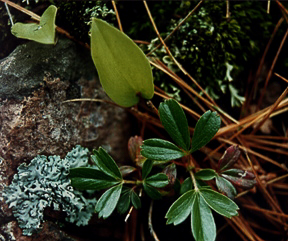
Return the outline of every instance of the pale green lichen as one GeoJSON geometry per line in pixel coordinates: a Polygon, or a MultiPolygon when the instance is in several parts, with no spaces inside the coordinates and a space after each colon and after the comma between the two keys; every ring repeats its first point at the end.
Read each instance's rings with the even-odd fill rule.
{"type": "Polygon", "coordinates": [[[55,210],[60,210],[67,213],[66,221],[79,225],[87,225],[93,213],[96,199],[86,199],[81,192],[74,190],[68,177],[70,168],[84,166],[88,166],[88,149],[84,148],[80,146],[76,146],[63,160],[58,156],[38,156],[32,160],[30,164],[21,164],[18,168],[18,173],[14,175],[12,183],[4,189],[3,196],[6,202],[12,210],[14,215],[18,221],[19,226],[23,231],[23,235],[31,235],[39,230],[44,218],[44,208],[51,207],[55,210]]]}

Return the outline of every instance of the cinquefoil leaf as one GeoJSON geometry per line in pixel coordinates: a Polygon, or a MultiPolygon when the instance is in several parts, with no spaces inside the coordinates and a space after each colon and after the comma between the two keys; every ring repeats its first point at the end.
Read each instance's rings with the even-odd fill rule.
{"type": "Polygon", "coordinates": [[[185,193],[174,202],[170,207],[168,211],[165,216],[166,219],[167,217],[167,222],[165,223],[169,224],[174,223],[172,224],[177,225],[185,221],[191,212],[191,208],[196,196],[195,195],[195,191],[193,190],[191,190],[185,193]]]}
{"type": "Polygon", "coordinates": [[[187,151],[190,149],[190,135],[188,127],[188,123],[184,112],[180,105],[179,105],[177,101],[170,99],[171,100],[166,100],[160,104],[159,109],[158,108],[161,122],[165,129],[176,144],[182,148],[187,151]]]}
{"type": "Polygon", "coordinates": [[[122,184],[121,184],[107,190],[100,198],[97,203],[95,207],[95,212],[97,212],[99,218],[103,217],[104,219],[110,216],[114,210],[117,204],[120,197],[121,192],[122,188],[122,184]]]}
{"type": "Polygon", "coordinates": [[[212,112],[209,110],[202,115],[198,121],[195,127],[194,134],[192,140],[192,145],[191,152],[193,152],[199,149],[207,144],[217,132],[218,131],[220,127],[221,121],[220,117],[218,116],[216,112],[212,112]]]}
{"type": "Polygon", "coordinates": [[[142,150],[141,151],[141,155],[152,160],[165,161],[180,158],[186,155],[182,150],[172,143],[161,139],[158,139],[154,138],[156,139],[151,139],[145,140],[143,145],[141,146],[142,150]]]}
{"type": "Polygon", "coordinates": [[[232,200],[225,196],[217,192],[210,189],[205,188],[201,188],[203,189],[200,189],[200,194],[204,199],[206,203],[207,203],[209,207],[221,215],[230,218],[233,216],[237,216],[238,214],[237,210],[239,210],[239,209],[235,202],[232,201],[232,200]]]}
{"type": "Polygon", "coordinates": [[[108,188],[117,184],[119,181],[112,177],[107,175],[101,171],[97,170],[93,168],[85,167],[81,167],[79,168],[74,168],[70,169],[70,174],[69,176],[71,180],[71,184],[72,186],[81,190],[100,190],[108,188]]]}
{"type": "Polygon", "coordinates": [[[95,154],[91,156],[92,159],[102,172],[116,179],[122,179],[122,176],[120,171],[117,165],[113,159],[103,148],[99,147],[98,151],[94,150],[93,153],[95,154]]]}
{"type": "Polygon", "coordinates": [[[191,227],[193,235],[196,241],[214,241],[216,237],[216,227],[213,216],[211,210],[202,197],[199,193],[195,193],[195,200],[192,205],[191,218],[191,227]]]}
{"type": "Polygon", "coordinates": [[[169,184],[168,176],[163,173],[158,173],[154,175],[147,178],[146,178],[145,182],[150,185],[157,188],[162,188],[169,184]]]}
{"type": "Polygon", "coordinates": [[[124,107],[130,107],[138,103],[140,94],[144,99],[152,99],[154,92],[154,87],[151,67],[147,58],[140,48],[126,35],[102,20],[95,18],[92,19],[91,38],[91,50],[92,58],[97,69],[101,84],[108,96],[116,103],[124,107]]]}

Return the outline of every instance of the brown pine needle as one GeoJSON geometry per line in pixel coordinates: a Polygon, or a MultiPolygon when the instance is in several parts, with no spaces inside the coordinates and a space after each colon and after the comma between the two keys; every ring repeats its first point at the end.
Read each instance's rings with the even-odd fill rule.
{"type": "Polygon", "coordinates": [[[242,206],[251,210],[253,210],[259,212],[268,213],[274,215],[283,217],[287,219],[288,219],[288,214],[280,213],[270,210],[260,208],[253,206],[248,205],[246,204],[242,204],[242,206]]]}
{"type": "Polygon", "coordinates": [[[115,1],[113,0],[111,1],[115,12],[119,28],[120,31],[123,32],[123,30],[121,22],[118,11],[116,5],[115,1]]]}

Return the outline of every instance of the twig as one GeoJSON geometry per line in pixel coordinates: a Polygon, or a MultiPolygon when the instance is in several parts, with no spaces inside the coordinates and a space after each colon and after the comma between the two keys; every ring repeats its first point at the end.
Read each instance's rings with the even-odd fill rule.
{"type": "Polygon", "coordinates": [[[150,204],[149,212],[148,217],[148,225],[150,232],[150,233],[154,239],[156,241],[160,241],[158,237],[153,228],[152,219],[153,205],[154,201],[152,200],[150,204]]]}
{"type": "Polygon", "coordinates": [[[259,109],[262,103],[263,98],[266,91],[267,86],[270,79],[276,63],[278,59],[279,55],[286,40],[288,34],[288,30],[287,30],[282,40],[275,57],[269,71],[266,79],[265,82],[264,88],[262,92],[258,102],[257,109],[259,109]]]}
{"type": "MultiPolygon", "coordinates": [[[[253,136],[256,133],[263,124],[269,117],[272,113],[277,107],[284,98],[286,95],[288,91],[288,86],[277,100],[273,106],[272,106],[267,114],[254,129],[251,133],[253,136]]],[[[288,34],[288,31],[287,32],[288,34]]]]}
{"type": "Polygon", "coordinates": [[[111,1],[115,12],[119,28],[120,31],[123,32],[123,30],[120,18],[118,12],[115,1],[113,0],[111,1]]]}
{"type": "Polygon", "coordinates": [[[172,54],[164,41],[161,36],[154,21],[148,6],[146,1],[144,0],[143,1],[144,5],[148,14],[150,20],[157,35],[159,39],[163,45],[167,53],[171,58],[173,61],[183,73],[185,75],[191,80],[214,105],[216,105],[216,103],[214,101],[206,92],[197,82],[193,77],[189,75],[189,74],[174,57],[172,54]]]}
{"type": "Polygon", "coordinates": [[[4,4],[6,8],[10,21],[13,27],[14,24],[11,13],[10,12],[9,8],[6,2],[4,4]]]}
{"type": "Polygon", "coordinates": [[[270,14],[270,10],[271,0],[268,0],[267,3],[267,14],[270,14]]]}
{"type": "Polygon", "coordinates": [[[230,15],[230,14],[229,7],[230,9],[229,4],[229,0],[226,0],[226,18],[229,19],[230,15]]]}

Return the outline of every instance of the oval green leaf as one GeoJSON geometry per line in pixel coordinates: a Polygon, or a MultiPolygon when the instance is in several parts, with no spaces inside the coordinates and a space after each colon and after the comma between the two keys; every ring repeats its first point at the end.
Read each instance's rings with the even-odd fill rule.
{"type": "Polygon", "coordinates": [[[195,127],[194,134],[192,140],[192,146],[191,153],[199,149],[207,144],[217,132],[219,129],[221,124],[221,120],[219,116],[218,116],[216,112],[212,112],[209,110],[202,115],[198,121],[195,127]]]}
{"type": "Polygon", "coordinates": [[[154,139],[149,139],[144,141],[142,146],[141,155],[152,160],[163,161],[171,160],[175,159],[180,158],[186,155],[185,153],[174,144],[168,141],[166,141],[161,139],[153,138],[154,139]]]}
{"type": "Polygon", "coordinates": [[[122,188],[122,184],[121,184],[107,190],[100,198],[97,203],[95,207],[95,212],[99,213],[98,214],[98,218],[99,218],[103,217],[104,219],[110,216],[116,207],[117,204],[120,197],[121,192],[122,188]]]}
{"type": "Polygon", "coordinates": [[[26,23],[28,24],[21,23],[17,23],[13,25],[11,29],[11,33],[18,38],[21,38],[35,41],[44,44],[54,44],[55,42],[55,21],[57,9],[54,5],[50,5],[41,16],[39,24],[33,23],[26,23]]]}
{"type": "Polygon", "coordinates": [[[159,109],[159,113],[161,122],[165,129],[176,144],[182,148],[187,151],[190,149],[190,135],[188,126],[188,122],[186,118],[185,114],[183,110],[176,100],[170,99],[171,100],[166,100],[160,104],[159,109]]]}
{"type": "Polygon", "coordinates": [[[214,241],[216,237],[216,227],[214,219],[211,210],[199,193],[196,193],[196,195],[195,200],[192,205],[191,218],[191,229],[194,237],[196,241],[214,241]]]}
{"type": "Polygon", "coordinates": [[[144,99],[150,99],[153,97],[154,91],[153,79],[151,67],[147,58],[140,48],[126,35],[102,20],[95,18],[92,19],[91,40],[91,50],[92,58],[97,69],[101,84],[108,96],[117,104],[124,107],[130,107],[138,103],[140,94],[144,99]]]}

